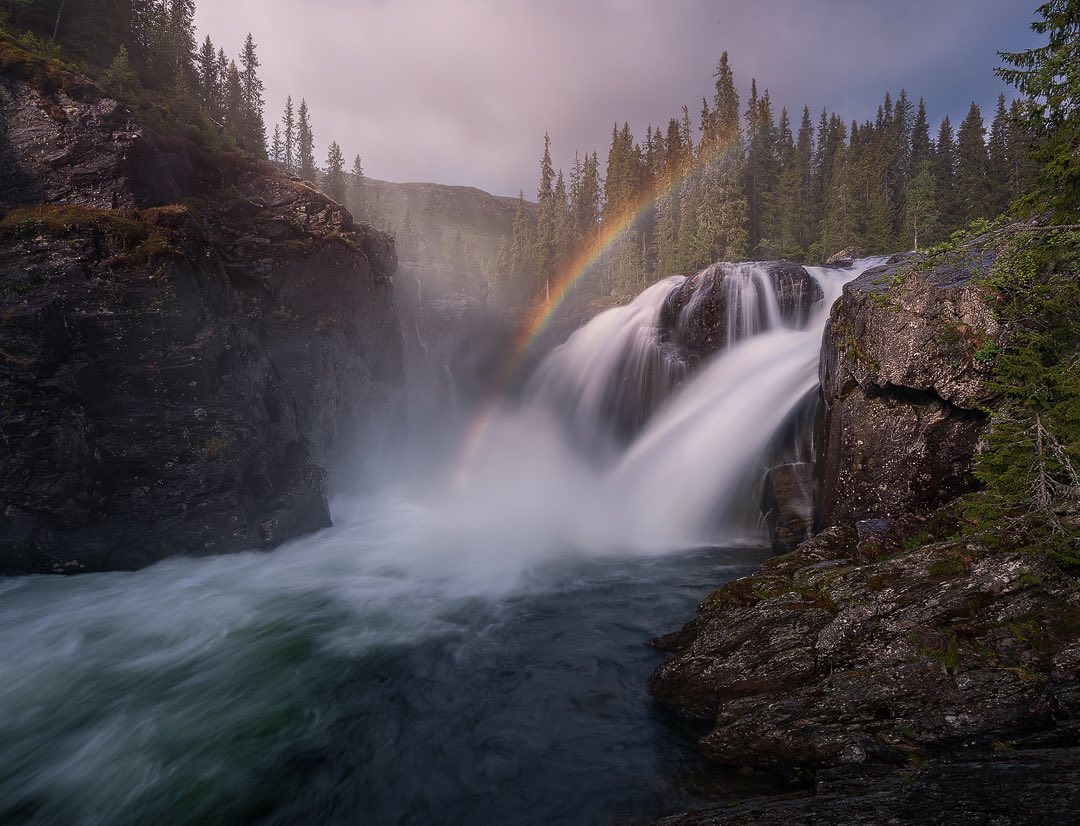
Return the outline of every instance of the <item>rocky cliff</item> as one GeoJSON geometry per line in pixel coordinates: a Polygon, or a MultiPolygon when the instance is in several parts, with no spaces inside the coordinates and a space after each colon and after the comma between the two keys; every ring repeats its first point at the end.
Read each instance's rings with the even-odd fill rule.
{"type": "Polygon", "coordinates": [[[987,384],[991,358],[1000,332],[979,277],[989,272],[994,260],[993,251],[979,251],[936,264],[900,256],[883,267],[872,269],[848,285],[833,311],[824,336],[821,365],[822,403],[818,437],[817,522],[819,528],[863,519],[898,517],[917,511],[928,511],[971,488],[970,463],[988,419],[985,411],[994,394],[987,384]]]}
{"type": "Polygon", "coordinates": [[[971,464],[995,402],[988,365],[1004,337],[982,284],[996,257],[991,250],[927,258],[899,257],[848,284],[825,330],[821,362],[822,396],[816,428],[816,499],[819,534],[758,572],[710,593],[688,626],[653,643],[674,655],[652,675],[649,688],[658,700],[708,722],[701,749],[718,762],[793,778],[796,793],[673,818],[670,824],[1069,822],[1080,794],[1075,778],[1080,742],[1080,581],[1048,555],[988,545],[965,531],[964,509],[957,496],[972,489],[971,464]]]}
{"type": "Polygon", "coordinates": [[[189,140],[149,132],[121,105],[73,75],[7,59],[0,83],[0,440],[0,573],[73,572],[135,568],[176,553],[209,553],[272,546],[289,537],[328,525],[325,470],[363,424],[393,401],[401,378],[401,340],[392,305],[391,278],[396,262],[392,239],[352,220],[348,212],[306,186],[245,157],[210,153],[189,140]]]}

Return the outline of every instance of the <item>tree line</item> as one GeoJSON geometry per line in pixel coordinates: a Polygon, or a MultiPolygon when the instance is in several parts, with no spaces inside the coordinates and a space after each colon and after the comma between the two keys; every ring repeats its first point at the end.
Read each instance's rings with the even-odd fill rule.
{"type": "Polygon", "coordinates": [[[873,120],[847,122],[824,109],[815,120],[805,105],[796,125],[785,108],[776,115],[769,93],[752,80],[746,107],[742,107],[726,51],[716,65],[713,101],[703,99],[695,130],[687,106],[663,128],[648,127],[643,139],[636,138],[627,123],[613,128],[602,182],[596,151],[576,158],[567,184],[563,172],[552,168],[549,136],[545,134],[535,221],[530,220],[523,193],[513,236],[502,252],[499,269],[505,281],[539,297],[549,290],[552,277],[614,228],[627,227],[601,255],[585,287],[592,295],[633,294],[655,279],[676,272],[693,272],[717,260],[787,258],[798,261],[821,261],[837,251],[853,247],[869,254],[932,245],[973,220],[998,215],[1030,188],[1035,172],[1020,101],[1008,105],[1001,94],[987,133],[983,114],[974,102],[956,130],[947,115],[932,134],[923,98],[915,104],[904,89],[895,98],[887,92],[873,120]]]}

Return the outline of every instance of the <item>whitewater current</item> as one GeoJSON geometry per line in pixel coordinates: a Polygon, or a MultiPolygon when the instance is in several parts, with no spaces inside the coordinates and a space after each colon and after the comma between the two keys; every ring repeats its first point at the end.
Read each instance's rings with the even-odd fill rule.
{"type": "Polygon", "coordinates": [[[796,324],[784,320],[760,269],[738,267],[728,275],[729,338],[724,349],[704,365],[688,365],[659,333],[664,302],[684,280],[677,276],[649,288],[631,304],[596,317],[547,358],[518,399],[492,413],[483,440],[441,484],[404,481],[366,497],[333,501],[334,527],[266,553],[171,559],[137,572],[0,580],[0,822],[45,824],[186,823],[593,823],[648,817],[749,791],[745,780],[702,783],[703,772],[684,724],[666,718],[645,695],[644,680],[662,659],[642,641],[679,626],[711,587],[746,572],[766,555],[753,492],[778,432],[816,387],[818,352],[828,310],[845,283],[871,262],[850,270],[807,268],[825,296],[796,324]]]}

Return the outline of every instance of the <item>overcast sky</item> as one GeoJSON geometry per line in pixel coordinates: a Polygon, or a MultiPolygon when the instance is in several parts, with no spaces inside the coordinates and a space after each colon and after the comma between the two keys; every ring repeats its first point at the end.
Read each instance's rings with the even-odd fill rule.
{"type": "Polygon", "coordinates": [[[1002,85],[994,75],[998,50],[1020,50],[1040,42],[1029,29],[1035,3],[1026,0],[436,0],[198,0],[198,30],[235,57],[249,30],[257,42],[266,86],[268,131],[278,121],[286,95],[309,100],[320,164],[330,140],[338,140],[349,160],[359,152],[367,175],[394,181],[429,181],[476,186],[498,194],[535,196],[543,133],[550,132],[556,166],[570,167],[575,150],[606,152],[613,122],[627,120],[640,136],[648,123],[664,123],[686,103],[696,119],[702,95],[712,96],[712,72],[721,51],[728,50],[743,103],[752,77],[769,89],[776,111],[787,105],[796,124],[804,102],[817,114],[824,106],[850,120],[873,117],[885,89],[925,98],[933,123],[947,113],[957,123],[974,99],[989,116],[1002,85]]]}

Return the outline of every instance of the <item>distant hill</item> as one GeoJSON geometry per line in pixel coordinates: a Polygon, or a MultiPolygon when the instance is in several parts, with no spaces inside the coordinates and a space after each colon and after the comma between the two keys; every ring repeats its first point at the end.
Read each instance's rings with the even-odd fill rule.
{"type": "MultiPolygon", "coordinates": [[[[469,257],[486,270],[493,266],[501,245],[512,237],[513,222],[517,206],[517,198],[496,196],[477,188],[422,182],[396,183],[365,177],[363,181],[366,205],[369,212],[367,216],[374,224],[398,237],[399,256],[423,264],[445,263],[451,254],[459,236],[468,251],[469,257]],[[416,236],[413,240],[401,236],[407,212],[416,236]]],[[[534,216],[536,204],[525,202],[530,217],[534,216]]],[[[348,182],[351,187],[354,178],[349,174],[348,182]]]]}

